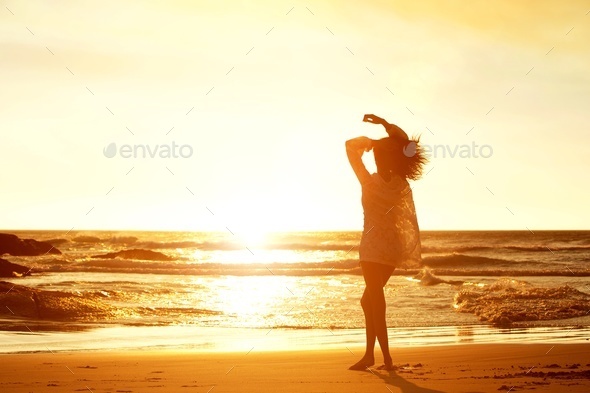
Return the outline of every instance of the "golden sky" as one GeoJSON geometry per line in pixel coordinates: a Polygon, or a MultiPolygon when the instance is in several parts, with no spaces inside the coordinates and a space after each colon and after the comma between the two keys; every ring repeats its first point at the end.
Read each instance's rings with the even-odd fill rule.
{"type": "Polygon", "coordinates": [[[386,136],[380,127],[360,122],[364,113],[379,114],[412,134],[421,134],[423,144],[439,148],[426,170],[431,172],[413,185],[419,220],[422,229],[587,229],[590,216],[586,201],[590,188],[587,184],[589,129],[590,77],[587,70],[590,59],[590,4],[585,1],[469,1],[433,1],[409,1],[230,1],[28,2],[6,1],[0,12],[0,153],[2,157],[0,228],[34,228],[225,230],[258,233],[275,230],[333,230],[362,228],[360,189],[346,159],[344,140],[363,134],[375,139],[386,136]],[[189,158],[131,157],[105,157],[102,150],[114,142],[118,150],[122,145],[158,147],[182,144],[189,158]],[[477,153],[483,145],[488,158],[458,156],[477,153]]]}

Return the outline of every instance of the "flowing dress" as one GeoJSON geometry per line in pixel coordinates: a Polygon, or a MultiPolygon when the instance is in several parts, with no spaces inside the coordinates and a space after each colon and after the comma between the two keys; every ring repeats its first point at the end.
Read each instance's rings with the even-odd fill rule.
{"type": "Polygon", "coordinates": [[[385,182],[379,174],[375,173],[362,183],[362,204],[364,212],[364,228],[359,249],[359,257],[360,261],[374,262],[394,266],[398,268],[416,268],[421,266],[421,246],[419,230],[412,192],[407,180],[399,176],[394,176],[389,182],[385,182]]]}
{"type": "Polygon", "coordinates": [[[363,136],[347,141],[347,154],[351,165],[361,184],[362,190],[362,203],[364,214],[364,228],[359,248],[359,260],[378,263],[406,269],[421,267],[421,245],[419,229],[411,187],[406,178],[399,176],[394,176],[386,183],[378,173],[369,174],[362,160],[363,151],[371,141],[363,136]]]}

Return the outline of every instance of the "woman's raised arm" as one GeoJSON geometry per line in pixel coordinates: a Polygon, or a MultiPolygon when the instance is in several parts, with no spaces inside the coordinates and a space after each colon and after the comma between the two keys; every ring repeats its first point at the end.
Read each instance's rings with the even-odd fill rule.
{"type": "Polygon", "coordinates": [[[373,146],[373,141],[367,137],[363,136],[355,138],[346,141],[345,145],[349,162],[360,183],[363,184],[371,180],[371,176],[365,167],[362,158],[362,154],[371,150],[373,146]]]}
{"type": "Polygon", "coordinates": [[[404,140],[408,140],[408,136],[401,128],[394,124],[389,123],[384,119],[380,117],[373,114],[365,114],[363,118],[363,122],[370,122],[370,123],[383,125],[386,131],[390,137],[395,138],[400,138],[404,140]]]}

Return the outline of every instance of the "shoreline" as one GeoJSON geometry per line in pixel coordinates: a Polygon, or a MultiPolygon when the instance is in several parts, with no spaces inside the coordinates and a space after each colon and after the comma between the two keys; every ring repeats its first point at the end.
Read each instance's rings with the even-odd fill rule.
{"type": "MultiPolygon", "coordinates": [[[[246,351],[252,348],[263,352],[305,350],[341,350],[350,347],[360,347],[364,345],[365,335],[364,329],[303,329],[269,328],[265,329],[209,327],[180,325],[178,326],[111,326],[78,331],[65,331],[57,332],[37,331],[32,325],[29,332],[15,331],[0,331],[0,355],[23,353],[45,353],[120,350],[142,351],[157,347],[161,350],[185,350],[212,353],[220,352],[224,353],[246,351]]],[[[485,325],[450,326],[428,327],[403,327],[389,328],[389,338],[391,345],[401,348],[412,347],[449,346],[492,344],[590,344],[590,327],[573,323],[571,326],[543,327],[499,328],[485,325]]]]}
{"type": "MultiPolygon", "coordinates": [[[[254,349],[236,352],[204,352],[193,350],[154,349],[125,351],[105,350],[90,352],[71,352],[1,355],[6,365],[0,369],[0,389],[20,393],[58,387],[60,391],[125,392],[151,391],[156,392],[191,390],[201,392],[292,392],[311,391],[334,392],[357,392],[361,391],[417,393],[519,391],[533,389],[540,392],[586,392],[590,383],[590,365],[587,358],[588,344],[483,344],[463,345],[410,347],[392,347],[396,371],[381,371],[374,367],[365,371],[351,371],[346,369],[361,356],[364,348],[356,346],[343,349],[265,352],[254,349]]],[[[380,353],[376,351],[376,366],[382,363],[380,353]]]]}

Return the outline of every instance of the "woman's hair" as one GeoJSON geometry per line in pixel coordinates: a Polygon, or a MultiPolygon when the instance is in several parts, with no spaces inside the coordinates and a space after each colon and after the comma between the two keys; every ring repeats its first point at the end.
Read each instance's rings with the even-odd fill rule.
{"type": "Polygon", "coordinates": [[[373,149],[376,164],[378,172],[388,177],[392,175],[398,175],[411,180],[417,180],[422,176],[423,168],[427,161],[426,157],[423,150],[419,144],[420,136],[407,139],[388,137],[378,140],[373,149]]]}

